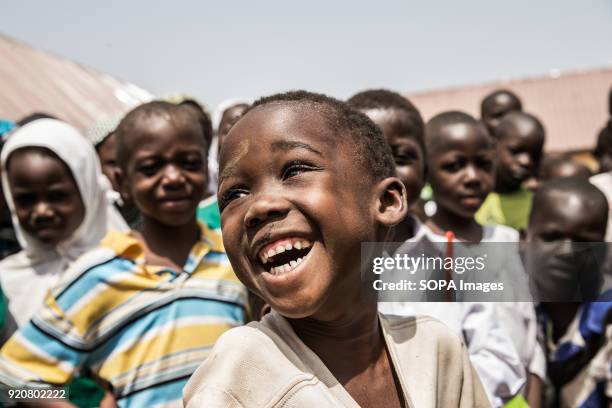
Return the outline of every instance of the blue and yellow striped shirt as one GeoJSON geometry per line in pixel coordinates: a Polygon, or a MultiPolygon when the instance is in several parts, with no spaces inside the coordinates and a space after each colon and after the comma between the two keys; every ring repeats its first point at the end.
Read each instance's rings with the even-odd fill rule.
{"type": "Polygon", "coordinates": [[[80,369],[86,368],[110,385],[120,407],[144,407],[181,405],[182,389],[191,375],[204,360],[217,339],[224,331],[245,323],[246,291],[234,274],[224,251],[220,235],[202,226],[202,238],[192,249],[183,270],[177,271],[145,264],[143,246],[128,234],[113,232],[105,238],[100,248],[84,255],[67,272],[62,284],[49,293],[41,310],[7,342],[0,352],[0,382],[12,387],[43,384],[65,385],[80,369]]]}

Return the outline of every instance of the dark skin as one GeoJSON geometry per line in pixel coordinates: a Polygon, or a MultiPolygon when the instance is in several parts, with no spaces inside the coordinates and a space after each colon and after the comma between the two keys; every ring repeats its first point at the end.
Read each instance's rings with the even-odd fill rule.
{"type": "Polygon", "coordinates": [[[508,93],[502,92],[497,94],[492,98],[486,100],[481,108],[482,119],[491,133],[498,126],[503,116],[510,112],[519,111],[522,109],[520,101],[508,93]]]}
{"type": "Polygon", "coordinates": [[[480,125],[459,123],[442,126],[428,141],[427,155],[429,166],[429,181],[432,187],[438,208],[434,216],[425,223],[436,233],[443,235],[448,231],[453,231],[457,239],[470,242],[481,242],[483,231],[482,226],[475,221],[474,215],[493,187],[494,167],[494,150],[491,142],[484,128],[480,125]]]}
{"type": "Polygon", "coordinates": [[[232,127],[240,118],[248,107],[248,104],[238,104],[229,108],[224,111],[220,122],[217,135],[218,135],[218,148],[220,152],[221,147],[226,136],[229,132],[232,127]]]}
{"type": "Polygon", "coordinates": [[[22,228],[27,232],[46,246],[52,248],[70,237],[82,223],[85,215],[85,208],[77,185],[68,166],[50,151],[39,149],[26,149],[14,151],[9,158],[7,171],[17,217],[22,228]]]}
{"type": "MultiPolygon", "coordinates": [[[[527,233],[527,239],[538,251],[552,253],[571,253],[573,249],[572,244],[584,242],[600,242],[604,240],[606,228],[607,213],[608,209],[603,205],[595,207],[590,199],[577,192],[573,193],[560,191],[558,192],[549,192],[539,206],[534,206],[533,212],[527,233]]],[[[576,313],[579,303],[568,303],[546,302],[541,305],[550,315],[553,322],[553,337],[556,341],[567,329],[576,313]]],[[[553,275],[554,271],[548,271],[553,275]]]]}
{"type": "Polygon", "coordinates": [[[509,113],[504,119],[497,129],[496,153],[498,162],[495,187],[495,191],[499,193],[511,193],[519,190],[524,182],[531,177],[536,177],[542,155],[544,140],[544,132],[532,120],[519,114],[509,113]]]}
{"type": "Polygon", "coordinates": [[[401,118],[402,112],[394,109],[372,109],[363,112],[380,128],[391,148],[395,162],[397,175],[404,185],[407,191],[408,207],[414,205],[420,196],[420,192],[424,185],[425,175],[425,161],[423,149],[416,140],[415,129],[406,128],[406,126],[401,126],[402,123],[401,118]]]}
{"type": "Polygon", "coordinates": [[[275,310],[287,318],[298,336],[323,362],[359,405],[366,407],[403,407],[403,392],[396,384],[391,363],[379,327],[375,299],[366,302],[361,299],[360,260],[354,256],[362,241],[384,239],[390,228],[406,216],[405,188],[397,178],[391,177],[375,181],[355,158],[355,154],[349,143],[339,143],[322,114],[296,103],[272,104],[253,109],[232,128],[221,151],[219,193],[224,243],[233,266],[240,280],[275,310]],[[308,251],[300,264],[289,272],[274,275],[262,261],[262,251],[284,240],[298,239],[308,243],[308,251]]]}
{"type": "Polygon", "coordinates": [[[546,179],[573,177],[578,177],[582,178],[587,179],[591,176],[589,169],[585,166],[581,164],[568,159],[569,160],[561,160],[551,164],[551,165],[546,171],[546,179]]]}
{"type": "MultiPolygon", "coordinates": [[[[421,191],[425,183],[426,172],[425,167],[425,159],[423,149],[416,139],[416,127],[410,128],[405,125],[409,120],[402,118],[403,112],[396,109],[372,109],[363,111],[381,130],[391,148],[395,162],[396,174],[406,188],[408,205],[415,212],[421,191]]],[[[402,242],[414,236],[414,220],[410,217],[406,217],[401,223],[396,226],[393,241],[402,242]]]]}
{"type": "Polygon", "coordinates": [[[117,164],[116,149],[116,135],[111,134],[96,148],[101,164],[103,174],[106,175],[115,191],[119,191],[119,187],[115,178],[117,164]]]}
{"type": "MultiPolygon", "coordinates": [[[[564,192],[549,192],[539,206],[534,206],[527,233],[527,240],[532,245],[536,245],[539,251],[558,251],[563,249],[549,244],[556,242],[563,241],[565,246],[570,249],[573,242],[598,242],[604,240],[607,214],[607,208],[603,206],[593,206],[588,197],[578,193],[564,192]]],[[[542,302],[541,307],[551,318],[553,330],[552,336],[555,343],[565,333],[577,313],[580,303],[542,302]]],[[[530,380],[528,397],[529,401],[541,402],[541,380],[530,373],[530,380]]]]}
{"type": "Polygon", "coordinates": [[[177,271],[182,270],[192,247],[200,237],[200,231],[196,219],[196,209],[204,194],[204,187],[207,182],[207,169],[206,148],[199,124],[189,115],[174,117],[154,116],[136,125],[126,143],[126,158],[124,167],[117,170],[117,179],[124,197],[135,204],[143,215],[143,226],[142,233],[132,231],[145,248],[145,256],[148,264],[168,267],[177,271]]]}

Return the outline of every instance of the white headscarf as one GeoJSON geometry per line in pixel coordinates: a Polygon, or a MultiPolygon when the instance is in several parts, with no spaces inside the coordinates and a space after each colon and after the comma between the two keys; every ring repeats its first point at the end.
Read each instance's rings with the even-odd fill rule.
{"type": "Polygon", "coordinates": [[[0,282],[9,302],[9,309],[17,321],[18,325],[25,323],[41,304],[47,291],[58,283],[63,273],[73,261],[85,252],[96,247],[109,230],[128,231],[128,226],[107,198],[107,192],[110,187],[108,182],[102,174],[98,157],[92,145],[76,129],[64,122],[53,119],[40,119],[26,125],[14,132],[5,143],[0,158],[2,169],[2,183],[8,205],[11,211],[13,223],[22,251],[0,262],[0,282]],[[59,157],[69,168],[77,184],[85,209],[85,215],[81,224],[69,238],[59,244],[54,250],[46,247],[21,227],[17,218],[13,198],[9,186],[6,166],[9,156],[17,150],[26,147],[40,147],[48,149],[59,157]]]}

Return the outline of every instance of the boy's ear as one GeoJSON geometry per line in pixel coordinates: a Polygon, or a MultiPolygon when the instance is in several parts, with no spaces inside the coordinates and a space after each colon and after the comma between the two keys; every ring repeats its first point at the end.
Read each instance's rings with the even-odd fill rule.
{"type": "Polygon", "coordinates": [[[113,171],[116,184],[121,197],[124,202],[131,202],[131,197],[128,186],[127,187],[126,176],[124,171],[120,166],[116,166],[113,171]]]}
{"type": "Polygon", "coordinates": [[[406,216],[408,211],[407,204],[407,195],[405,187],[401,181],[395,177],[389,177],[382,180],[376,185],[375,189],[374,216],[376,220],[387,227],[391,227],[402,221],[406,216]]]}

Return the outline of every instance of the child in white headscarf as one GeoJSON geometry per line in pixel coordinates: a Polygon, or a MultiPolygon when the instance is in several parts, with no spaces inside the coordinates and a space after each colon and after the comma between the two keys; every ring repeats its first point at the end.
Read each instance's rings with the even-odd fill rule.
{"type": "Polygon", "coordinates": [[[94,148],[76,129],[66,123],[53,119],[42,119],[30,123],[17,130],[8,138],[1,153],[0,160],[3,187],[22,250],[0,262],[0,283],[8,300],[9,324],[20,326],[26,323],[42,304],[47,291],[57,284],[68,266],[85,252],[97,246],[110,229],[125,231],[129,228],[107,198],[108,182],[102,177],[100,164],[94,148]]]}

